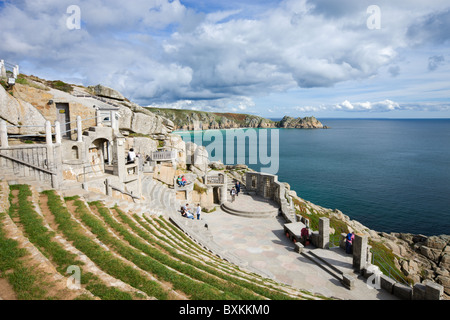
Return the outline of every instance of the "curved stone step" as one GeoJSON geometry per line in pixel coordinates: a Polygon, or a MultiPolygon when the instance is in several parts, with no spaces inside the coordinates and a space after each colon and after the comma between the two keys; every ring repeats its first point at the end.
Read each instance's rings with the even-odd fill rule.
{"type": "Polygon", "coordinates": [[[233,215],[245,217],[250,218],[273,218],[279,215],[279,209],[271,209],[260,211],[253,211],[239,210],[231,207],[229,202],[228,202],[221,205],[221,209],[226,212],[233,215]]]}

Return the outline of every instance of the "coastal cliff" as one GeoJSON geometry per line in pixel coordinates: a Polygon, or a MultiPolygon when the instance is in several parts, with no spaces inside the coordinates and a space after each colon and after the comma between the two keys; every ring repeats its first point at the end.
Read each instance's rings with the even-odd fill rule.
{"type": "Polygon", "coordinates": [[[227,113],[218,113],[198,111],[174,109],[150,108],[146,108],[150,111],[155,114],[168,119],[175,124],[175,130],[187,130],[191,131],[198,130],[223,129],[252,128],[285,128],[308,129],[323,129],[327,127],[314,117],[296,118],[286,116],[280,121],[276,121],[258,116],[245,114],[227,113]]]}

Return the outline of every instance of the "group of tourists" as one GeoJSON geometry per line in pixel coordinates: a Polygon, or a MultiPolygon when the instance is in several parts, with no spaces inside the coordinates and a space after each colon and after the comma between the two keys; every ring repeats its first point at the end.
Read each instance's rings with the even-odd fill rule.
{"type": "Polygon", "coordinates": [[[186,205],[182,207],[181,208],[180,212],[182,217],[194,220],[197,218],[197,220],[200,220],[201,213],[202,209],[199,203],[197,206],[195,210],[195,213],[190,211],[189,206],[189,205],[187,202],[186,205]]]}
{"type": "MultiPolygon", "coordinates": [[[[355,238],[355,234],[354,232],[350,232],[346,235],[345,242],[345,250],[347,254],[352,254],[353,252],[353,242],[355,238]]],[[[311,233],[310,229],[308,225],[306,225],[301,231],[301,243],[305,246],[309,245],[311,242],[311,233]]]]}

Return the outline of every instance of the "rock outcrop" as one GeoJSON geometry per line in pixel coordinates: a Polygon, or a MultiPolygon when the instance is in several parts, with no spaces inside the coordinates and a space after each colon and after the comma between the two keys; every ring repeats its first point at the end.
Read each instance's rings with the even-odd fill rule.
{"type": "Polygon", "coordinates": [[[208,170],[209,162],[209,156],[207,151],[205,147],[196,145],[195,143],[189,142],[186,145],[186,157],[187,165],[190,165],[190,170],[197,174],[199,176],[203,176],[208,170]]]}
{"type": "Polygon", "coordinates": [[[92,91],[95,95],[106,98],[122,101],[126,100],[124,96],[119,92],[111,88],[98,84],[100,85],[95,86],[91,86],[87,88],[92,91]]]}
{"type": "Polygon", "coordinates": [[[36,134],[43,131],[46,120],[42,114],[31,104],[21,99],[16,98],[11,95],[0,85],[0,118],[6,121],[8,125],[19,126],[28,126],[26,127],[20,127],[10,128],[7,132],[14,134],[36,134]],[[33,128],[29,126],[39,126],[33,128]]]}
{"type": "MultiPolygon", "coordinates": [[[[120,106],[119,115],[120,115],[119,122],[119,129],[143,135],[152,135],[163,136],[172,132],[174,128],[173,123],[169,120],[160,116],[156,115],[136,104],[129,102],[120,106]]],[[[157,140],[164,140],[165,137],[163,137],[157,140]]]]}
{"type": "Polygon", "coordinates": [[[297,119],[291,117],[285,116],[278,124],[277,126],[281,128],[286,128],[307,129],[314,129],[319,128],[321,129],[326,128],[323,124],[314,117],[297,118],[297,119]]]}

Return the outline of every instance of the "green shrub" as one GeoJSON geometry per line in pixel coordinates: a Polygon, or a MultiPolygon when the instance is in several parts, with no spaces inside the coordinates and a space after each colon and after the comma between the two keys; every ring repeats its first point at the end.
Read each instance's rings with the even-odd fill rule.
{"type": "Polygon", "coordinates": [[[72,85],[71,85],[59,80],[55,80],[57,81],[48,81],[47,84],[49,86],[54,89],[55,89],[69,93],[70,93],[74,90],[73,89],[72,85]]]}

